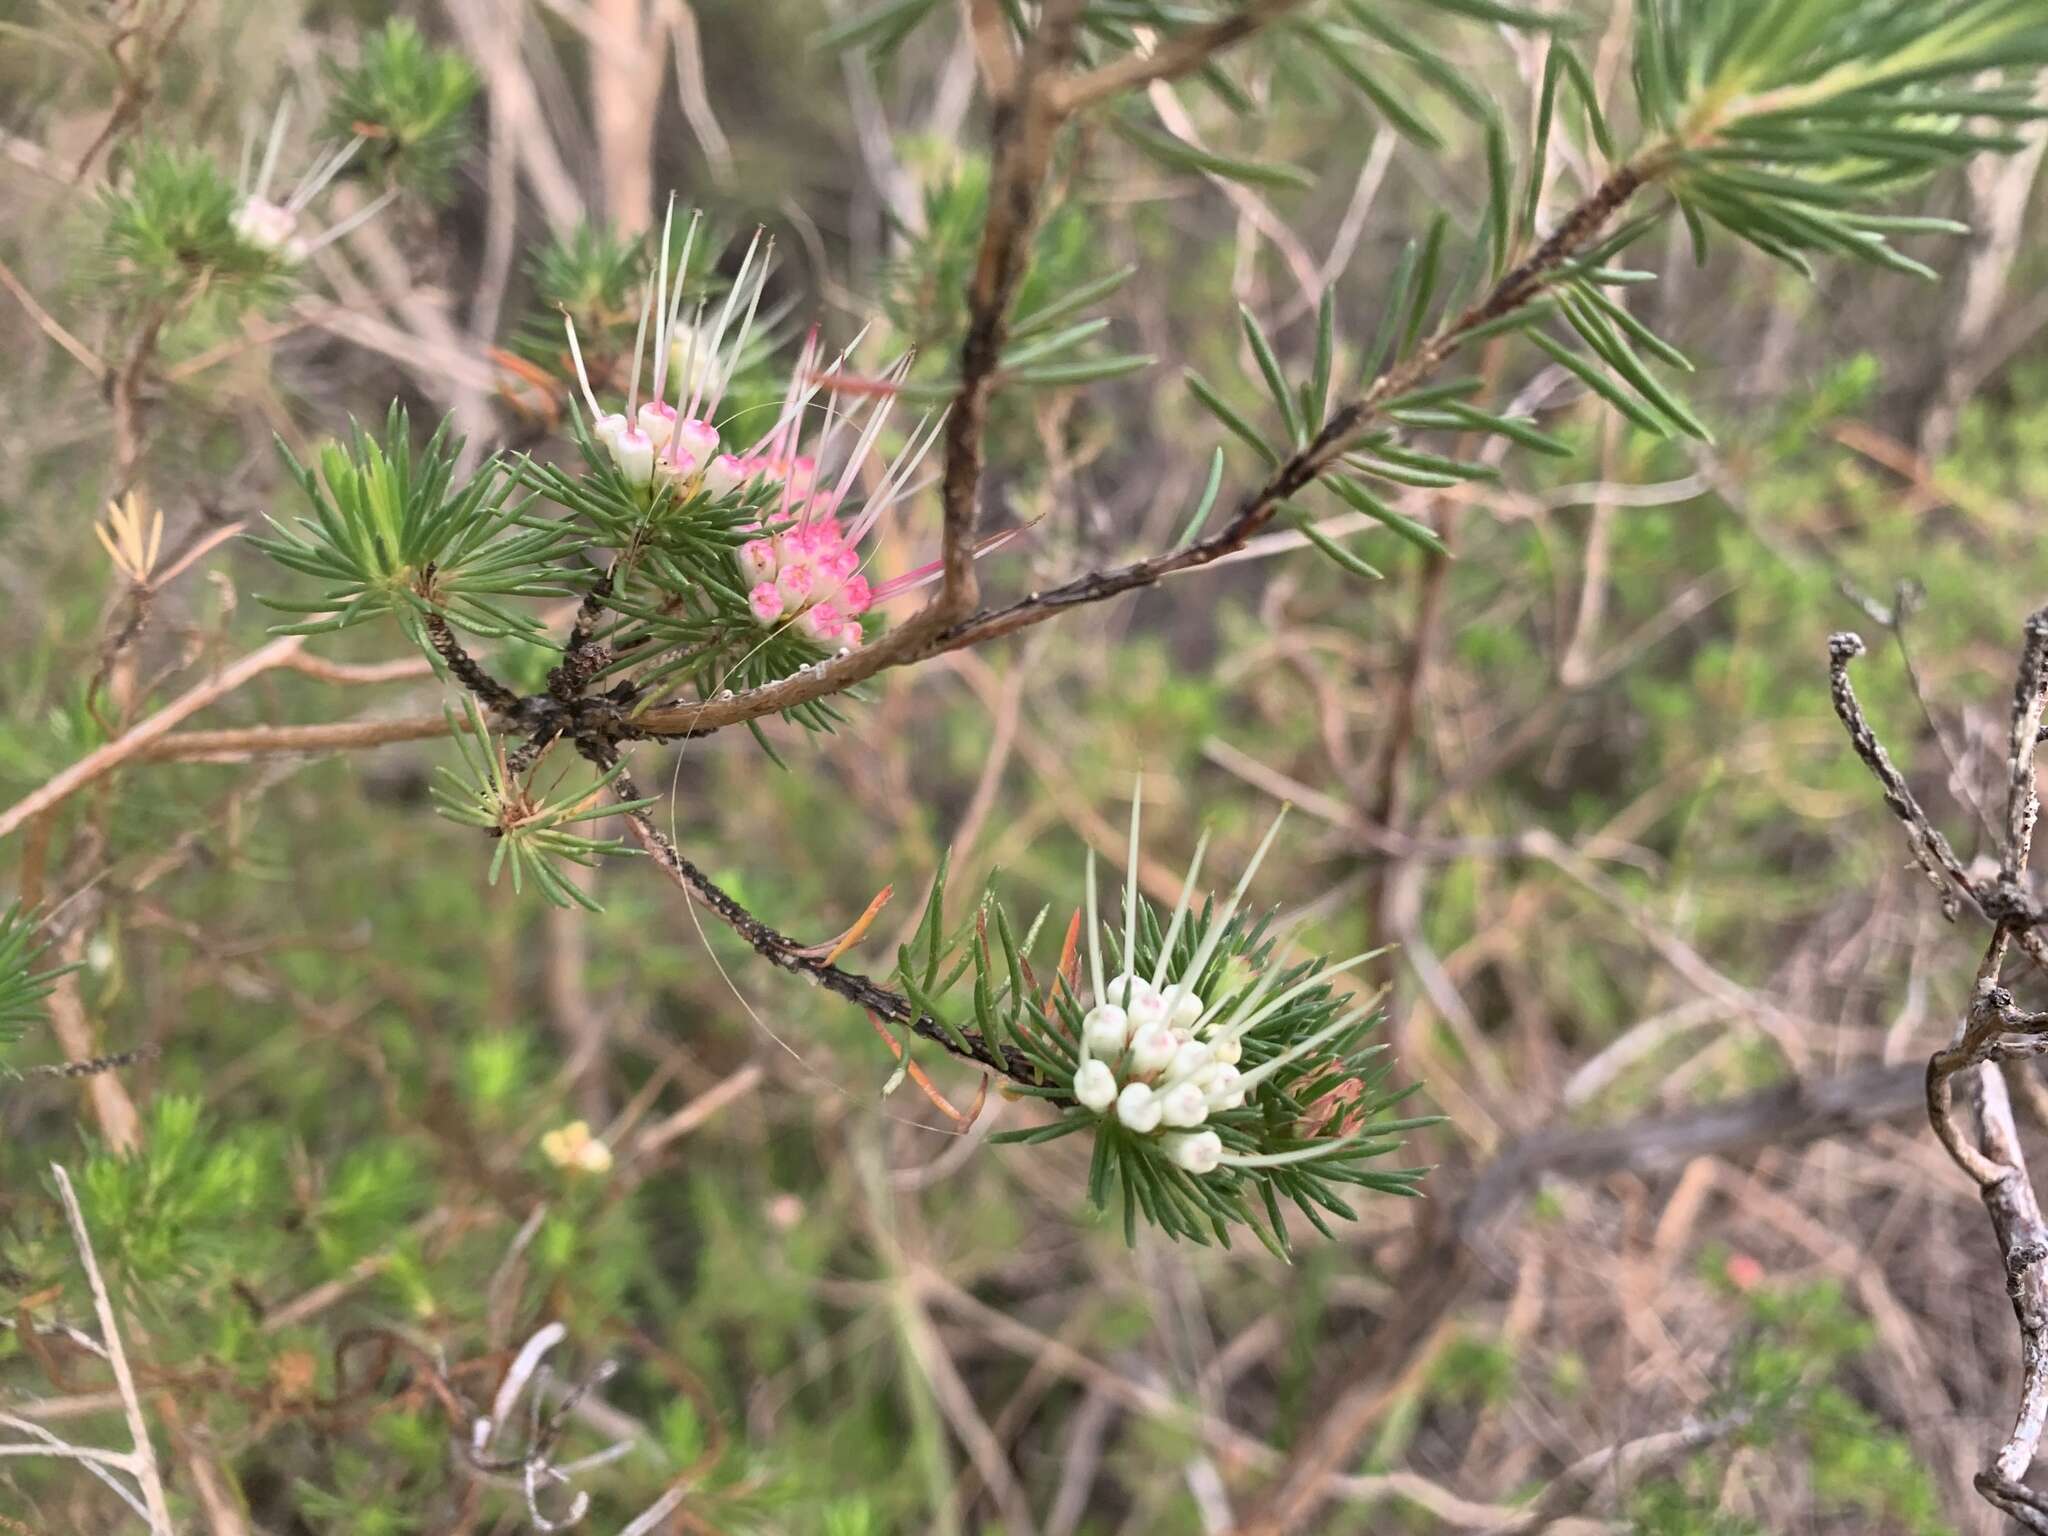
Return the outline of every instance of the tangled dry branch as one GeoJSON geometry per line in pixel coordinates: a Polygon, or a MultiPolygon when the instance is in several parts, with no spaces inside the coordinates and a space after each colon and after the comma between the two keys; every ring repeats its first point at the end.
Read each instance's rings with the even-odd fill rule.
{"type": "Polygon", "coordinates": [[[2001,981],[2013,945],[2048,970],[2048,950],[2039,931],[2043,916],[2027,892],[2027,872],[2040,808],[2035,770],[2048,698],[2048,607],[2026,622],[2011,707],[2006,770],[2008,794],[1996,876],[1973,878],[1926,814],[1869,724],[1848,677],[1849,664],[1865,651],[1860,636],[1841,632],[1828,641],[1833,704],[1859,756],[1878,780],[1887,806],[1903,826],[1913,856],[1939,888],[1945,912],[1953,918],[1966,902],[1992,925],[1992,934],[1976,975],[1971,999],[1946,1048],[1933,1054],[1926,1069],[1926,1102],[1932,1127],[1955,1163],[1975,1181],[1991,1223],[2020,1332],[2022,1386],[2013,1428],[1974,1481],[1981,1495],[2026,1530],[2048,1534],[2048,1499],[2025,1484],[2048,1422],[2048,1231],[2018,1134],[2004,1068],[2048,1051],[2048,1013],[2024,1011],[2001,981]],[[1956,1122],[1957,1083],[1974,1128],[1967,1134],[1956,1122]]]}

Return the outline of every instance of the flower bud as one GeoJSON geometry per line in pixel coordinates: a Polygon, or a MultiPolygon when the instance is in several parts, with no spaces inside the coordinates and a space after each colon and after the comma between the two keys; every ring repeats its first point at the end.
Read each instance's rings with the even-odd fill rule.
{"type": "Polygon", "coordinates": [[[236,210],[231,222],[236,233],[247,243],[274,254],[288,254],[297,220],[295,213],[260,196],[251,196],[236,210]]]}
{"type": "Polygon", "coordinates": [[[1213,1049],[1205,1043],[1188,1039],[1178,1047],[1167,1069],[1168,1079],[1194,1081],[1202,1079],[1203,1075],[1213,1068],[1213,1049]]]}
{"type": "Polygon", "coordinates": [[[750,582],[771,582],[779,567],[780,562],[773,542],[767,539],[754,539],[741,546],[737,553],[737,559],[741,570],[750,582]]]}
{"type": "Polygon", "coordinates": [[[1205,1011],[1204,1001],[1190,988],[1177,984],[1166,989],[1164,996],[1170,1008],[1170,1017],[1173,1024],[1184,1029],[1192,1028],[1205,1011]]]}
{"type": "Polygon", "coordinates": [[[785,565],[776,576],[776,585],[786,605],[792,609],[798,609],[808,604],[813,598],[813,578],[809,569],[801,565],[785,565]]]}
{"type": "Polygon", "coordinates": [[[822,645],[828,645],[835,642],[843,625],[843,620],[834,606],[828,602],[820,602],[805,610],[799,622],[799,627],[807,637],[822,645]]]}
{"type": "Polygon", "coordinates": [[[857,648],[865,642],[865,631],[857,619],[849,618],[843,624],[838,637],[840,645],[848,650],[857,648]]]}
{"type": "Polygon", "coordinates": [[[1159,1126],[1163,1110],[1150,1086],[1140,1082],[1125,1084],[1117,1098],[1117,1116],[1125,1127],[1139,1134],[1148,1134],[1159,1126]]]}
{"type": "Polygon", "coordinates": [[[1074,1077],[1073,1090],[1075,1099],[1085,1107],[1098,1113],[1106,1111],[1119,1097],[1117,1082],[1109,1066],[1099,1059],[1090,1059],[1081,1064],[1074,1077]]]}
{"type": "Polygon", "coordinates": [[[1202,1088],[1193,1082],[1183,1082],[1173,1086],[1157,1097],[1162,1124],[1173,1127],[1190,1128],[1199,1125],[1207,1118],[1208,1104],[1202,1088]]]}
{"type": "Polygon", "coordinates": [[[663,402],[650,401],[640,406],[637,415],[637,425],[658,452],[668,445],[675,431],[677,416],[675,408],[663,402]]]}
{"type": "Polygon", "coordinates": [[[1242,1045],[1240,1040],[1233,1038],[1228,1040],[1217,1042],[1212,1047],[1212,1057],[1218,1064],[1234,1066],[1242,1059],[1242,1045]]]}
{"type": "Polygon", "coordinates": [[[555,1165],[575,1172],[599,1174],[609,1171],[613,1164],[612,1153],[604,1142],[592,1135],[586,1122],[577,1120],[549,1132],[541,1138],[540,1146],[544,1156],[555,1165]]]}
{"type": "Polygon", "coordinates": [[[1110,979],[1103,988],[1103,1001],[1113,1004],[1119,1007],[1124,1007],[1131,987],[1136,979],[1131,973],[1126,972],[1110,979]]]}
{"type": "Polygon", "coordinates": [[[1137,979],[1130,989],[1130,994],[1124,1005],[1136,1025],[1140,1027],[1151,1024],[1170,1024],[1172,1009],[1166,998],[1148,983],[1137,979]]]}
{"type": "Polygon", "coordinates": [[[719,434],[709,423],[699,419],[689,418],[676,422],[671,453],[681,471],[686,474],[695,472],[714,462],[719,444],[719,434]]]}
{"type": "Polygon", "coordinates": [[[1128,1042],[1129,1034],[1128,1018],[1122,1009],[1114,1004],[1103,1003],[1091,1010],[1083,1019],[1083,1038],[1090,1052],[1103,1057],[1115,1057],[1123,1052],[1128,1042]]]}
{"type": "Polygon", "coordinates": [[[653,476],[655,449],[647,434],[630,424],[622,429],[610,445],[611,454],[622,476],[630,486],[641,487],[650,483],[653,476]]]}
{"type": "Polygon", "coordinates": [[[764,581],[755,586],[749,593],[749,606],[757,622],[766,625],[772,624],[780,618],[784,610],[784,601],[775,583],[764,581]]]}
{"type": "Polygon", "coordinates": [[[592,432],[596,441],[610,451],[615,452],[617,442],[628,426],[626,417],[620,413],[603,413],[594,418],[592,432]]]}
{"type": "Polygon", "coordinates": [[[1245,1099],[1245,1090],[1239,1085],[1242,1075],[1235,1066],[1219,1065],[1213,1069],[1214,1073],[1205,1086],[1205,1101],[1211,1110],[1226,1110],[1241,1107],[1245,1099]]]}
{"type": "Polygon", "coordinates": [[[1163,1022],[1155,1024],[1134,1028],[1131,1039],[1131,1065],[1136,1072],[1147,1075],[1159,1072],[1172,1061],[1182,1042],[1163,1022]]]}
{"type": "Polygon", "coordinates": [[[705,489],[713,497],[723,497],[742,487],[753,477],[748,461],[731,454],[721,454],[713,458],[706,469],[704,480],[705,489]]]}
{"type": "Polygon", "coordinates": [[[1179,1167],[1194,1174],[1206,1174],[1214,1171],[1220,1164],[1223,1149],[1220,1137],[1214,1131],[1204,1131],[1192,1134],[1169,1135],[1162,1141],[1167,1155],[1179,1167]]]}

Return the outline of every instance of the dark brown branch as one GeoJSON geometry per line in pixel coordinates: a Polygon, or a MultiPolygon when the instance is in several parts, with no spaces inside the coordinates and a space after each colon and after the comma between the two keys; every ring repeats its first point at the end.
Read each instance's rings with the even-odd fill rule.
{"type": "Polygon", "coordinates": [[[549,673],[548,692],[557,701],[565,704],[577,699],[611,659],[605,649],[595,643],[595,632],[604,615],[606,601],[613,591],[616,563],[589,590],[579,606],[564,651],[564,660],[549,673]]]}
{"type": "Polygon", "coordinates": [[[488,708],[497,714],[510,715],[520,708],[520,696],[495,678],[471,656],[456,637],[445,619],[437,612],[430,613],[423,624],[430,643],[447,666],[451,674],[467,688],[488,708]]]}
{"type": "MultiPolygon", "coordinates": [[[[1012,1046],[994,1047],[976,1031],[960,1029],[966,1050],[944,1026],[913,1008],[905,998],[870,978],[826,962],[815,949],[781,933],[752,914],[675,847],[644,810],[628,813],[626,820],[636,841],[662,871],[691,897],[709,909],[759,955],[775,966],[845,998],[878,1018],[900,1026],[980,1066],[1026,1085],[1039,1086],[1044,1079],[1023,1053],[1012,1046]]],[[[629,774],[620,774],[613,787],[625,802],[642,798],[629,774]]],[[[608,769],[618,761],[615,754],[579,743],[587,756],[608,769]]]]}
{"type": "Polygon", "coordinates": [[[977,597],[974,548],[987,409],[1008,330],[1009,311],[1028,264],[1039,202],[1060,117],[1054,94],[1074,53],[1081,6],[1078,0],[1050,0],[1025,50],[1022,67],[1011,89],[995,102],[992,121],[993,169],[979,256],[968,290],[968,327],[960,349],[960,381],[946,420],[943,480],[943,576],[933,611],[949,620],[971,612],[977,597]]]}

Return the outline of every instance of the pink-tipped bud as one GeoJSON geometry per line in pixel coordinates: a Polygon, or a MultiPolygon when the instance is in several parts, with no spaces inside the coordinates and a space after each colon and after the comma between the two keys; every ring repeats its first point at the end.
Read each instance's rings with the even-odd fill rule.
{"type": "Polygon", "coordinates": [[[740,568],[750,582],[771,583],[781,564],[774,543],[767,539],[754,539],[741,546],[736,555],[740,568]]]}
{"type": "Polygon", "coordinates": [[[671,453],[685,474],[690,473],[710,465],[718,455],[719,434],[709,423],[693,417],[676,422],[671,453]]]}
{"type": "Polygon", "coordinates": [[[794,609],[804,607],[814,599],[812,574],[808,568],[798,563],[783,566],[776,578],[776,585],[787,607],[794,609]]]}
{"type": "Polygon", "coordinates": [[[841,646],[849,650],[858,648],[864,643],[865,633],[862,626],[857,619],[848,619],[842,626],[838,639],[841,646]]]}
{"type": "Polygon", "coordinates": [[[637,416],[637,425],[658,452],[667,446],[675,432],[677,415],[674,407],[662,402],[651,401],[640,406],[637,416]]]}
{"type": "Polygon", "coordinates": [[[1074,1098],[1083,1106],[1098,1113],[1106,1110],[1118,1099],[1118,1085],[1109,1066],[1099,1059],[1092,1059],[1082,1063],[1076,1072],[1073,1084],[1074,1098]]]}
{"type": "Polygon", "coordinates": [[[1189,1172],[1200,1175],[1213,1172],[1220,1166],[1223,1150],[1221,1139],[1214,1131],[1203,1131],[1198,1133],[1171,1135],[1164,1139],[1164,1148],[1168,1157],[1179,1167],[1189,1172]]]}
{"type": "MultiPolygon", "coordinates": [[[[1162,1071],[1170,1064],[1178,1050],[1181,1042],[1168,1026],[1161,1022],[1134,1027],[1131,1045],[1131,1065],[1139,1074],[1149,1075],[1162,1071]]],[[[1133,1023],[1137,1025],[1137,1013],[1127,1009],[1133,1023]]]]}
{"type": "Polygon", "coordinates": [[[747,483],[752,476],[747,461],[736,455],[722,454],[712,459],[705,471],[704,484],[707,491],[712,497],[723,497],[732,493],[747,483]]]}
{"type": "Polygon", "coordinates": [[[782,596],[775,583],[764,581],[754,587],[749,594],[749,606],[757,622],[766,625],[775,623],[783,614],[785,605],[782,596]]]}
{"type": "Polygon", "coordinates": [[[845,548],[844,535],[836,521],[829,518],[806,517],[798,535],[806,551],[821,565],[828,564],[845,548]]]}
{"type": "Polygon", "coordinates": [[[628,424],[626,417],[619,413],[605,413],[597,416],[592,423],[592,432],[595,440],[609,450],[614,450],[619,437],[626,431],[628,424]]]}
{"type": "Polygon", "coordinates": [[[1235,1066],[1219,1065],[1214,1068],[1205,1090],[1206,1101],[1212,1110],[1238,1109],[1245,1101],[1245,1091],[1240,1084],[1241,1074],[1235,1066]]]}
{"type": "Polygon", "coordinates": [[[234,231],[247,243],[274,254],[290,256],[297,216],[289,210],[260,197],[252,196],[245,201],[232,217],[234,231]]]}
{"type": "Polygon", "coordinates": [[[870,585],[864,576],[854,574],[844,581],[834,599],[842,611],[850,615],[857,615],[866,611],[873,601],[870,585]]]}
{"type": "Polygon", "coordinates": [[[809,608],[802,614],[799,626],[808,637],[822,645],[830,645],[835,642],[843,626],[844,621],[834,606],[828,602],[820,602],[809,608]]]}
{"type": "Polygon", "coordinates": [[[1193,1083],[1179,1083],[1158,1096],[1162,1123],[1167,1126],[1186,1129],[1201,1125],[1207,1119],[1208,1105],[1202,1089],[1193,1083]]]}
{"type": "Polygon", "coordinates": [[[1212,1048],[1203,1042],[1189,1040],[1179,1046],[1167,1070],[1170,1079],[1196,1081],[1212,1068],[1213,1060],[1212,1048]]]}
{"type": "Polygon", "coordinates": [[[1116,1057],[1122,1053],[1128,1041],[1128,1018],[1119,1006],[1104,1003],[1091,1010],[1083,1020],[1083,1038],[1089,1050],[1102,1057],[1116,1057]]]}
{"type": "Polygon", "coordinates": [[[1125,1006],[1136,1025],[1165,1024],[1171,1019],[1172,1007],[1161,993],[1140,979],[1131,989],[1125,1006]]]}
{"type": "Polygon", "coordinates": [[[1140,1082],[1133,1082],[1125,1085],[1119,1093],[1117,1101],[1117,1116],[1125,1127],[1139,1134],[1148,1134],[1159,1127],[1163,1109],[1150,1086],[1140,1082]]]}
{"type": "Polygon", "coordinates": [[[626,426],[610,444],[611,455],[621,474],[628,484],[636,487],[645,486],[652,481],[655,459],[655,448],[648,435],[634,426],[626,426]]]}

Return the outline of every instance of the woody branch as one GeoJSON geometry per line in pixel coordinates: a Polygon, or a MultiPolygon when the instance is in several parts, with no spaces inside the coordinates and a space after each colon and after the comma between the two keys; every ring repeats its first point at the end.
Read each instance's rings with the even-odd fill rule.
{"type": "Polygon", "coordinates": [[[1946,1048],[1932,1055],[1925,1074],[1929,1121],[1951,1158],[1975,1183],[1989,1217],[2020,1333],[2022,1385],[2013,1427],[1974,1481],[1981,1495],[2025,1530],[2048,1534],[2048,1499],[2024,1483],[2048,1423],[2048,1231],[2018,1135],[2003,1067],[2048,1052],[2048,1014],[2022,1010],[2000,978],[2014,943],[2046,970],[2048,954],[2025,883],[2040,806],[2035,784],[2035,764],[2048,702],[2048,607],[2027,620],[2011,707],[2007,760],[2008,797],[1998,872],[1990,878],[1973,878],[1961,865],[1879,742],[1848,680],[1848,664],[1865,649],[1859,637],[1844,632],[1828,642],[1833,703],[1859,756],[1878,780],[1887,806],[1902,824],[1913,856],[1939,888],[1944,909],[1952,918],[1965,901],[1992,924],[1992,934],[1976,973],[1971,999],[1946,1048]],[[1974,1127],[1967,1133],[1956,1123],[1957,1084],[1974,1127]]]}

